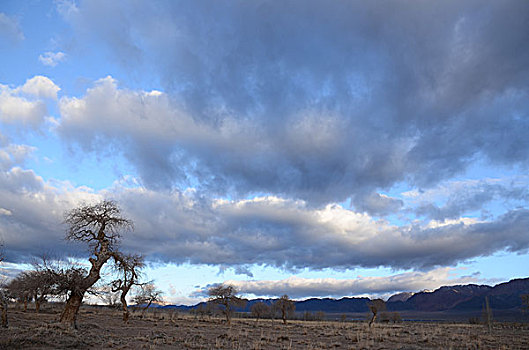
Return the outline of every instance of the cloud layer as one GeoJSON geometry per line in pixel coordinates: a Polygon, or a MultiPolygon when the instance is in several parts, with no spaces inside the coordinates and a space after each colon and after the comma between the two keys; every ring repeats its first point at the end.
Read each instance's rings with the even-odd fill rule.
{"type": "Polygon", "coordinates": [[[294,270],[303,268],[318,269],[330,268],[341,269],[384,266],[401,269],[429,269],[440,266],[449,266],[480,256],[485,256],[504,250],[523,254],[529,247],[529,240],[524,229],[529,223],[529,209],[512,209],[492,220],[483,221],[462,219],[443,222],[412,223],[398,226],[333,204],[318,209],[308,206],[306,202],[290,200],[271,196],[242,200],[213,199],[204,197],[192,190],[185,191],[159,192],[139,187],[131,187],[118,183],[113,187],[98,193],[82,187],[75,188],[66,183],[52,185],[45,182],[31,170],[22,170],[12,157],[9,164],[0,174],[0,206],[3,210],[0,230],[9,249],[7,259],[20,261],[30,254],[36,255],[58,246],[73,255],[81,255],[79,246],[66,244],[62,239],[65,228],[60,225],[63,212],[85,201],[92,202],[105,198],[112,198],[120,202],[126,215],[135,222],[136,230],[123,238],[123,249],[145,254],[149,260],[165,262],[203,264],[238,267],[242,271],[254,264],[294,270]],[[37,240],[40,235],[46,240],[37,240]]]}
{"type": "Polygon", "coordinates": [[[91,114],[78,111],[77,119],[70,118],[62,133],[65,137],[105,148],[108,140],[97,135],[110,135],[137,168],[145,185],[151,188],[170,188],[183,182],[196,183],[207,192],[237,196],[266,193],[306,200],[317,205],[358,197],[360,202],[374,190],[391,188],[397,182],[406,181],[413,186],[427,187],[461,173],[476,159],[483,159],[490,164],[525,167],[529,158],[527,88],[529,51],[526,44],[528,5],[522,2],[426,2],[412,6],[358,2],[327,2],[317,1],[280,3],[267,1],[206,3],[142,2],[135,3],[94,1],[82,3],[65,16],[79,34],[107,44],[107,49],[127,67],[154,70],[166,88],[174,112],[163,114],[163,124],[152,112],[152,99],[117,89],[95,96],[100,89],[113,89],[105,84],[95,88],[82,99],[91,114]],[[156,140],[137,134],[138,118],[143,118],[150,134],[163,136],[156,140]],[[117,108],[92,110],[98,106],[111,106],[117,108]],[[116,125],[124,126],[124,132],[118,134],[116,125]],[[118,108],[122,96],[127,105],[118,108]],[[81,125],[89,127],[81,136],[81,125]],[[140,108],[127,108],[132,103],[140,108]]]}
{"type": "Polygon", "coordinates": [[[228,280],[223,283],[235,286],[242,294],[252,294],[257,296],[274,297],[285,294],[292,298],[323,297],[336,297],[366,295],[371,297],[378,296],[386,296],[403,291],[415,292],[427,289],[436,289],[444,285],[474,283],[479,280],[478,276],[453,277],[454,269],[446,268],[440,268],[426,272],[408,272],[385,277],[366,277],[358,276],[354,279],[319,278],[321,279],[302,278],[294,276],[286,279],[269,281],[265,280],[255,281],[246,281],[228,280]]]}

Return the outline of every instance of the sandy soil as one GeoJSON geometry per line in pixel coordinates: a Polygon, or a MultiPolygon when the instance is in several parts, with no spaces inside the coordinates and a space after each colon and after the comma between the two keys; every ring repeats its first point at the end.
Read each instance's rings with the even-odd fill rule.
{"type": "Polygon", "coordinates": [[[59,310],[46,309],[38,315],[29,310],[25,312],[11,309],[9,315],[9,329],[0,329],[0,349],[62,349],[66,348],[85,349],[102,348],[109,349],[290,349],[529,349],[529,324],[496,323],[491,333],[482,325],[437,323],[406,322],[398,324],[375,324],[371,330],[365,322],[291,321],[286,326],[278,321],[262,320],[257,323],[251,319],[234,319],[230,327],[220,318],[198,320],[192,316],[171,311],[154,311],[141,318],[139,313],[134,314],[129,324],[123,324],[118,310],[83,307],[79,316],[78,330],[67,329],[56,323],[59,310]]]}

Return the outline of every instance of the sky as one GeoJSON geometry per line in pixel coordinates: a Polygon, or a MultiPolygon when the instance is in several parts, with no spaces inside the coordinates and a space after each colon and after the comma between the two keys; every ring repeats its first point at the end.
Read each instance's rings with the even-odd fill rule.
{"type": "Polygon", "coordinates": [[[5,0],[0,2],[0,239],[4,244],[3,276],[13,276],[36,257],[50,252],[87,263],[87,247],[65,240],[64,212],[76,207],[112,198],[136,227],[122,236],[121,250],[145,255],[148,265],[144,275],[164,291],[166,302],[191,304],[203,299],[206,288],[218,282],[234,284],[246,297],[275,297],[285,294],[297,299],[313,297],[381,296],[466,283],[490,284],[526,277],[529,264],[529,1],[246,1],[133,1],[5,0]]]}

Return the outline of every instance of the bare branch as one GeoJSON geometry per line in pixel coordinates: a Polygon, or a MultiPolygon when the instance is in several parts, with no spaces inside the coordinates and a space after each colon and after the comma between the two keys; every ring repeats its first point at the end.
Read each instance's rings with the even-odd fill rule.
{"type": "Polygon", "coordinates": [[[66,239],[88,242],[92,246],[97,246],[104,243],[102,241],[107,241],[110,248],[116,244],[120,237],[122,231],[133,230],[133,222],[121,216],[121,210],[114,201],[106,200],[94,205],[87,205],[72,209],[65,214],[64,223],[68,225],[66,239]]]}
{"type": "Polygon", "coordinates": [[[213,287],[208,290],[209,302],[220,305],[223,313],[225,314],[228,325],[231,324],[231,317],[234,307],[241,307],[245,306],[247,301],[237,296],[238,292],[234,286],[230,285],[224,285],[222,284],[217,286],[213,287]]]}

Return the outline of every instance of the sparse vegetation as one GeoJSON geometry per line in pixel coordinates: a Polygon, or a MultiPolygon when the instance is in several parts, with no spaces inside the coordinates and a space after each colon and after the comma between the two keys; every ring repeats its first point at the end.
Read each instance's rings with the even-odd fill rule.
{"type": "MultiPolygon", "coordinates": [[[[114,257],[116,264],[116,268],[120,276],[121,277],[111,282],[112,285],[111,292],[120,292],[120,300],[123,312],[123,320],[126,324],[129,319],[130,315],[128,308],[126,297],[131,288],[135,285],[139,285],[140,272],[144,265],[144,260],[142,256],[138,255],[128,255],[116,254],[114,257]]],[[[143,299],[148,299],[149,304],[158,300],[159,295],[155,295],[152,289],[145,294],[141,301],[145,301],[143,299]]]]}
{"type": "Polygon", "coordinates": [[[271,310],[270,306],[266,304],[263,302],[257,302],[251,306],[251,313],[256,319],[256,324],[259,320],[259,319],[269,315],[271,310]]]}
{"type": "Polygon", "coordinates": [[[8,327],[8,318],[7,314],[8,306],[8,298],[6,294],[5,289],[0,286],[0,316],[1,320],[0,322],[0,326],[6,328],[8,327]]]}
{"type": "Polygon", "coordinates": [[[523,294],[520,296],[522,303],[522,309],[524,312],[528,312],[529,310],[529,294],[523,294]]]}
{"type": "Polygon", "coordinates": [[[491,335],[482,325],[454,323],[405,322],[398,324],[381,324],[371,329],[366,322],[303,321],[291,319],[286,326],[279,326],[273,320],[261,319],[257,325],[254,320],[233,318],[230,327],[218,317],[207,319],[195,319],[193,315],[180,313],[175,315],[173,310],[149,309],[143,318],[132,318],[125,327],[121,321],[122,314],[120,309],[82,305],[79,314],[80,321],[78,330],[66,329],[55,322],[62,309],[54,304],[47,304],[39,315],[14,309],[10,314],[10,328],[0,328],[0,348],[36,348],[41,349],[74,348],[78,349],[103,348],[139,349],[143,348],[160,349],[258,349],[262,350],[283,349],[471,349],[525,349],[529,341],[529,324],[497,323],[491,335]]]}
{"type": "Polygon", "coordinates": [[[287,323],[287,319],[292,316],[295,311],[295,304],[286,294],[282,296],[274,303],[274,309],[278,311],[281,315],[281,319],[282,319],[284,324],[286,325],[287,323]]]}
{"type": "MultiPolygon", "coordinates": [[[[8,328],[8,315],[7,317],[8,300],[7,291],[3,283],[3,281],[0,281],[0,326],[4,328],[8,328]]],[[[0,263],[3,262],[4,258],[4,253],[3,249],[4,247],[3,242],[0,242],[0,263]]]]}
{"type": "Polygon", "coordinates": [[[217,286],[213,287],[208,290],[209,302],[220,306],[221,312],[225,315],[227,324],[230,325],[233,311],[233,308],[238,307],[242,307],[246,305],[246,301],[238,296],[238,291],[234,286],[221,284],[217,286]]]}
{"type": "Polygon", "coordinates": [[[372,316],[369,322],[369,327],[372,327],[373,324],[376,320],[378,313],[382,311],[386,310],[386,306],[385,302],[381,299],[375,299],[368,302],[368,306],[372,314],[372,316]]]}
{"type": "Polygon", "coordinates": [[[161,290],[157,289],[153,282],[149,282],[151,283],[147,283],[140,285],[139,291],[133,298],[134,303],[138,305],[143,305],[142,310],[142,316],[144,316],[146,310],[154,303],[162,301],[162,297],[163,293],[161,290]]]}

